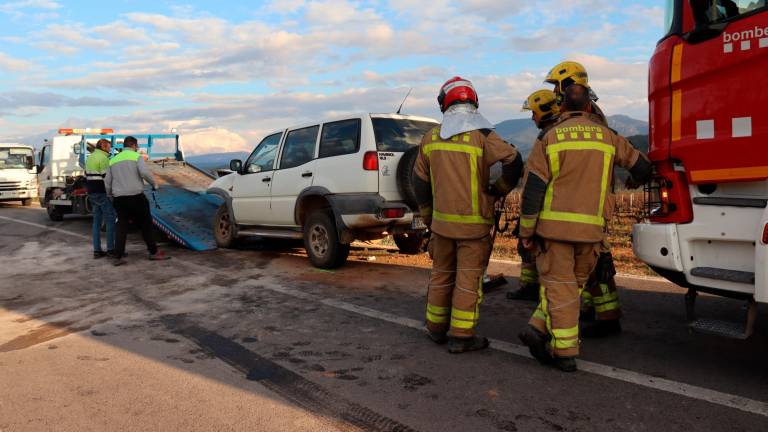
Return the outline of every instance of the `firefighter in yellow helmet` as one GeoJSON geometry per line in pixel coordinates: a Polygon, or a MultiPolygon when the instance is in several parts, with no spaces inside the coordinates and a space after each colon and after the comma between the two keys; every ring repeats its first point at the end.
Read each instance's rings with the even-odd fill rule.
{"type": "MultiPolygon", "coordinates": [[[[532,93],[523,103],[522,111],[531,111],[533,121],[540,130],[537,141],[541,139],[557,121],[560,114],[560,110],[556,95],[552,90],[542,89],[532,93]]],[[[539,285],[538,274],[534,255],[523,247],[522,241],[518,240],[517,250],[522,262],[518,289],[507,293],[507,298],[511,300],[522,300],[537,301],[539,297],[539,285]]],[[[519,239],[519,220],[516,232],[519,239]]]]}
{"type": "MultiPolygon", "coordinates": [[[[601,243],[600,254],[597,265],[582,293],[582,307],[581,320],[595,323],[585,326],[582,330],[581,335],[586,338],[599,338],[622,333],[620,322],[622,314],[616,285],[614,277],[616,273],[611,252],[610,242],[607,233],[601,243]]],[[[554,90],[562,104],[563,89],[572,84],[577,84],[589,89],[590,103],[587,111],[591,113],[602,123],[607,126],[607,119],[596,103],[598,99],[595,93],[591,88],[587,71],[580,63],[573,61],[565,61],[552,68],[545,81],[555,86],[554,90]]]]}
{"type": "Polygon", "coordinates": [[[537,267],[541,284],[539,304],[529,322],[529,328],[518,335],[534,357],[544,364],[551,364],[563,371],[570,372],[577,370],[575,358],[579,353],[579,329],[580,293],[596,265],[602,241],[605,235],[606,217],[611,213],[613,200],[611,189],[614,164],[627,168],[635,181],[643,182],[650,176],[651,166],[647,159],[624,138],[615,133],[589,112],[591,101],[589,89],[583,82],[563,83],[561,88],[563,101],[560,119],[535,145],[528,160],[521,206],[520,236],[526,249],[535,250],[537,267]]]}
{"type": "Polygon", "coordinates": [[[442,86],[438,99],[443,115],[443,123],[428,132],[421,141],[415,168],[414,185],[420,213],[433,233],[429,244],[433,265],[429,283],[426,310],[426,326],[430,339],[439,344],[447,342],[449,353],[460,353],[484,349],[489,345],[487,338],[476,335],[480,304],[483,298],[482,287],[483,278],[492,250],[490,231],[494,222],[494,203],[500,197],[506,196],[517,184],[523,169],[522,159],[518,152],[493,131],[493,125],[478,112],[478,97],[470,81],[455,76],[442,86]],[[490,167],[497,162],[502,162],[501,176],[493,184],[489,184],[490,167]]]}

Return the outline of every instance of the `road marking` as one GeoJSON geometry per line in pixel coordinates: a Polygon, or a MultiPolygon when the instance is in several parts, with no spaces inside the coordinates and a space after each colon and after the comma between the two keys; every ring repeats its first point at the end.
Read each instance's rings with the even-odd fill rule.
{"type": "MultiPolygon", "coordinates": [[[[768,403],[763,402],[662,378],[655,377],[638,372],[587,361],[578,360],[579,369],[585,372],[641,386],[711,403],[763,416],[768,418],[768,403]]],[[[262,286],[262,288],[297,298],[322,304],[328,306],[422,331],[425,327],[421,321],[403,317],[330,298],[324,298],[289,288],[277,286],[262,286]]],[[[508,342],[494,339],[490,339],[492,349],[532,359],[526,347],[508,342]]]]}
{"type": "MultiPolygon", "coordinates": [[[[579,360],[579,367],[581,371],[633,384],[652,389],[674,394],[762,416],[768,418],[768,403],[662,378],[655,377],[638,372],[587,361],[579,360]]],[[[322,304],[327,306],[421,331],[424,331],[423,322],[357,305],[336,299],[321,297],[301,291],[280,286],[272,286],[260,285],[260,289],[265,289],[296,298],[322,304]]],[[[532,359],[526,347],[501,340],[491,339],[491,349],[507,353],[532,359]]],[[[37,227],[44,229],[49,229],[81,238],[90,238],[80,234],[65,230],[7,217],[0,216],[1,219],[37,227]]],[[[201,266],[182,259],[174,258],[174,262],[199,270],[201,266]]],[[[207,268],[206,270],[218,274],[226,274],[216,269],[207,268]]]]}
{"type": "Polygon", "coordinates": [[[70,231],[49,226],[17,219],[3,216],[0,216],[0,219],[18,223],[27,225],[43,229],[57,232],[89,240],[91,239],[91,237],[70,231]]]}

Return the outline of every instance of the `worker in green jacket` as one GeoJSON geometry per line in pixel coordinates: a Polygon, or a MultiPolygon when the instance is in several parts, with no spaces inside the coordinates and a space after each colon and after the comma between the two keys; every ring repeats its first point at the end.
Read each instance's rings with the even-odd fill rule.
{"type": "Polygon", "coordinates": [[[94,259],[101,258],[107,255],[114,256],[115,227],[116,215],[113,206],[106,193],[104,179],[109,167],[109,157],[111,150],[111,140],[102,138],[97,143],[93,151],[88,157],[85,164],[87,192],[93,215],[92,229],[93,255],[94,259]],[[101,248],[101,231],[102,221],[106,227],[106,252],[101,248]]]}

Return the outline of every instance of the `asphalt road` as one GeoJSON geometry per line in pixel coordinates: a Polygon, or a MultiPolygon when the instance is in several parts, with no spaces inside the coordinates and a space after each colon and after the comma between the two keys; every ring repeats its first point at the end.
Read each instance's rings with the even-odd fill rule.
{"type": "MultiPolygon", "coordinates": [[[[686,328],[681,288],[660,281],[620,278],[620,295],[625,311],[623,336],[582,342],[581,372],[570,374],[539,366],[516,341],[535,304],[505,300],[504,288],[488,293],[481,309],[480,332],[492,338],[492,350],[455,356],[428,341],[421,329],[428,270],[391,264],[384,254],[369,262],[368,253],[356,251],[347,265],[334,273],[313,269],[298,248],[253,242],[241,249],[197,253],[164,245],[174,259],[166,262],[147,262],[142,243],[129,244],[129,264],[118,268],[90,257],[89,219],[77,218],[51,223],[42,210],[0,204],[0,431],[55,430],[288,430],[481,431],[768,431],[768,344],[765,320],[759,321],[757,334],[745,342],[692,333],[686,328]]],[[[701,315],[738,320],[745,313],[741,303],[702,295],[698,310],[701,315]]],[[[516,266],[494,262],[491,271],[517,275],[516,266]]]]}

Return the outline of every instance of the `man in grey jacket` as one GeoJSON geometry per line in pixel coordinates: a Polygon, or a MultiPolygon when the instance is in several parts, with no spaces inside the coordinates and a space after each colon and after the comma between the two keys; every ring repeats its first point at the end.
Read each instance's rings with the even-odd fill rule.
{"type": "Polygon", "coordinates": [[[110,165],[104,180],[107,195],[114,197],[113,205],[118,215],[114,266],[125,264],[124,255],[129,221],[132,221],[140,227],[144,241],[147,247],[150,260],[166,260],[171,258],[159,251],[153,236],[152,222],[148,200],[144,194],[144,179],[152,185],[153,190],[157,190],[157,183],[145,164],[142,155],[137,151],[138,143],[135,137],[127,136],[123,142],[124,150],[110,160],[110,165]]]}

